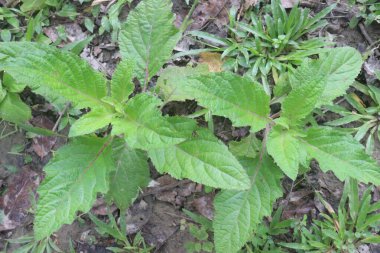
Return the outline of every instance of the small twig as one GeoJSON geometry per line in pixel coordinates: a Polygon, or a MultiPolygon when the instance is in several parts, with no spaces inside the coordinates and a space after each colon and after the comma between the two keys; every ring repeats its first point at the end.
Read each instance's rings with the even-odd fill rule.
{"type": "Polygon", "coordinates": [[[56,131],[63,116],[66,112],[70,106],[72,104],[70,102],[66,103],[66,104],[64,108],[59,114],[59,116],[53,128],[52,129],[53,133],[54,132],[56,131]]]}
{"type": "MultiPolygon", "coordinates": [[[[359,23],[358,26],[362,34],[367,41],[369,45],[373,45],[374,43],[374,42],[368,33],[366,29],[364,24],[363,23],[359,23]]],[[[378,49],[375,49],[374,51],[376,56],[380,56],[380,53],[378,49]]]]}
{"type": "Polygon", "coordinates": [[[105,9],[105,12],[107,12],[111,6],[112,5],[117,1],[115,0],[113,0],[109,2],[105,9]]]}
{"type": "Polygon", "coordinates": [[[183,21],[180,27],[180,30],[182,33],[185,32],[189,25],[190,25],[189,20],[192,16],[193,13],[195,9],[198,4],[199,0],[195,0],[189,12],[183,21]]]}
{"type": "Polygon", "coordinates": [[[194,181],[188,180],[183,180],[170,184],[159,187],[155,187],[147,190],[139,195],[137,199],[141,199],[145,197],[150,195],[154,195],[160,193],[160,192],[169,190],[179,186],[181,186],[188,183],[192,183],[194,181]]]}
{"type": "Polygon", "coordinates": [[[227,2],[226,0],[221,8],[220,8],[215,16],[216,17],[213,17],[207,20],[207,21],[199,30],[201,31],[207,28],[211,22],[210,20],[215,19],[219,16],[222,11],[224,10],[227,3],[227,2]]]}

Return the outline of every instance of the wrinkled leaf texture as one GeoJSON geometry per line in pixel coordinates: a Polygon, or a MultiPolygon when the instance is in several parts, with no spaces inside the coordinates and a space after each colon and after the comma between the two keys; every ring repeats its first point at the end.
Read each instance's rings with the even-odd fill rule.
{"type": "Polygon", "coordinates": [[[110,171],[114,170],[114,165],[111,154],[111,149],[109,143],[110,139],[86,136],[74,139],[68,144],[57,151],[55,155],[44,169],[46,176],[38,189],[39,199],[37,203],[37,207],[34,224],[35,239],[40,240],[49,236],[64,224],[69,224],[75,220],[77,211],[85,212],[89,211],[96,198],[98,192],[105,193],[108,191],[108,178],[110,171]]]}
{"type": "Polygon", "coordinates": [[[272,210],[272,206],[276,199],[282,196],[282,191],[281,182],[282,174],[278,167],[275,165],[270,157],[264,156],[262,162],[259,162],[259,158],[254,159],[246,158],[241,158],[240,161],[244,167],[248,170],[248,174],[253,178],[251,188],[245,191],[223,190],[217,195],[214,201],[215,211],[215,217],[213,222],[215,246],[217,253],[236,252],[243,246],[252,234],[253,230],[256,229],[258,224],[262,221],[263,217],[271,215],[272,210]]]}

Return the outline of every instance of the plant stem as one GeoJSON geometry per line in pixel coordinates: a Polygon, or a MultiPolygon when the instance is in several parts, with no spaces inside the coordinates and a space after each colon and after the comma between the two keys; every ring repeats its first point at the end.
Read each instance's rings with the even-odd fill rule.
{"type": "Polygon", "coordinates": [[[180,29],[181,33],[184,33],[190,24],[189,20],[191,17],[195,9],[199,2],[199,0],[195,0],[189,12],[183,21],[179,29],[180,29]]]}
{"type": "Polygon", "coordinates": [[[262,166],[264,154],[266,153],[266,148],[267,138],[269,134],[272,127],[271,124],[267,124],[264,132],[264,136],[262,141],[262,145],[259,156],[259,161],[257,165],[257,167],[254,173],[250,179],[252,184],[255,182],[257,175],[262,166]]]}

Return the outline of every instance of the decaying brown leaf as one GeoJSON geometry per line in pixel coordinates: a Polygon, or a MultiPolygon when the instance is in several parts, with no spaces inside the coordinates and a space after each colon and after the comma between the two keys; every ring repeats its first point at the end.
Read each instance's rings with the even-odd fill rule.
{"type": "Polygon", "coordinates": [[[28,220],[28,216],[31,205],[31,201],[38,186],[40,182],[40,178],[38,174],[32,170],[25,166],[21,171],[13,175],[7,180],[8,186],[6,193],[0,197],[0,212],[3,212],[3,216],[0,222],[0,231],[5,231],[14,229],[19,226],[25,224],[28,220]]]}
{"type": "Polygon", "coordinates": [[[200,53],[199,63],[202,63],[207,64],[210,72],[221,72],[222,70],[223,62],[221,59],[221,54],[212,52],[204,52],[200,53]]]}

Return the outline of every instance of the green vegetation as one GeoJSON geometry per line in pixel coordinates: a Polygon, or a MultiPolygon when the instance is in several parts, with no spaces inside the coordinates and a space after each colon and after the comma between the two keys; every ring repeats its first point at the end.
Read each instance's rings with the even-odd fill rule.
{"type": "Polygon", "coordinates": [[[236,21],[237,11],[231,8],[230,14],[229,33],[228,38],[220,38],[204,32],[198,31],[192,31],[190,34],[211,43],[210,45],[212,51],[222,51],[221,59],[225,59],[224,64],[224,69],[236,72],[243,70],[248,76],[261,80],[268,95],[270,91],[267,77],[271,72],[275,83],[277,82],[278,76],[290,69],[291,70],[302,63],[306,57],[320,53],[327,44],[323,38],[305,39],[305,35],[325,26],[328,22],[322,19],[336,6],[331,5],[310,19],[310,10],[294,6],[288,15],[282,6],[280,0],[272,0],[270,7],[260,11],[254,10],[246,13],[243,21],[236,21]]]}
{"type": "Polygon", "coordinates": [[[374,22],[380,23],[380,3],[376,0],[350,0],[348,1],[351,6],[358,6],[356,7],[360,10],[359,11],[350,21],[350,25],[351,27],[355,27],[361,20],[364,20],[364,24],[367,26],[373,23],[374,22]]]}
{"type": "Polygon", "coordinates": [[[380,236],[376,234],[378,232],[380,221],[380,216],[378,212],[380,205],[379,203],[371,203],[371,197],[372,187],[367,188],[360,197],[357,181],[353,180],[347,180],[344,189],[337,214],[334,210],[328,203],[319,196],[329,213],[330,214],[321,214],[322,220],[314,220],[310,228],[302,227],[298,237],[299,243],[280,243],[280,245],[297,250],[297,252],[338,252],[347,253],[356,252],[358,246],[367,243],[380,243],[380,236]]]}
{"type": "MultiPolygon", "coordinates": [[[[356,109],[364,116],[355,120],[368,120],[370,127],[363,130],[357,129],[355,138],[343,131],[335,121],[326,126],[318,126],[313,120],[314,112],[323,108],[334,109],[333,100],[346,94],[361,70],[362,57],[358,51],[349,47],[327,49],[322,39],[303,40],[303,35],[326,25],[322,19],[334,6],[329,7],[310,19],[309,11],[295,7],[287,14],[276,0],[265,14],[250,13],[248,21],[237,22],[232,10],[231,27],[232,39],[220,39],[197,31],[191,34],[222,44],[226,61],[236,73],[241,68],[248,70],[248,77],[229,72],[210,73],[203,66],[169,67],[160,75],[156,88],[150,88],[152,79],[172,56],[173,49],[182,36],[182,31],[174,27],[171,0],[143,0],[130,12],[126,23],[112,27],[112,31],[120,30],[120,35],[113,38],[118,39],[122,59],[109,81],[75,53],[41,43],[25,42],[0,42],[0,70],[3,74],[0,89],[0,117],[26,128],[31,115],[29,107],[20,99],[19,94],[26,87],[43,97],[61,111],[69,106],[66,124],[71,124],[67,144],[56,151],[52,159],[44,168],[45,178],[39,187],[32,242],[44,242],[52,247],[48,238],[64,224],[73,223],[78,211],[88,213],[99,194],[103,194],[123,212],[132,204],[141,188],[146,187],[150,180],[149,159],[160,174],[167,173],[177,179],[189,179],[205,186],[220,189],[214,200],[215,215],[211,225],[190,225],[189,230],[197,242],[188,248],[193,251],[238,252],[243,246],[247,250],[279,252],[271,238],[284,232],[292,224],[288,221],[281,222],[279,210],[268,228],[260,225],[264,218],[271,215],[274,202],[283,195],[282,179],[286,176],[295,181],[302,167],[308,168],[312,160],[316,160],[323,172],[331,171],[342,181],[351,179],[380,186],[380,168],[360,143],[366,132],[379,129],[371,117],[374,111],[369,108],[356,109]],[[234,127],[249,127],[249,136],[226,145],[215,136],[211,116],[221,116],[229,119],[234,127]],[[208,127],[202,127],[193,116],[163,115],[161,110],[168,102],[194,100],[202,108],[194,114],[208,122],[208,127]],[[273,93],[266,77],[270,72],[277,85],[273,93]],[[214,234],[214,245],[209,240],[211,230],[214,234]],[[252,80],[259,75],[262,83],[252,80]],[[75,121],[69,121],[71,116],[80,117],[75,121]],[[140,86],[136,95],[135,83],[140,86]],[[261,235],[252,239],[252,234],[261,235]]],[[[378,220],[378,215],[372,213],[380,208],[370,203],[370,187],[359,200],[356,182],[347,184],[338,214],[323,215],[324,221],[315,221],[311,231],[302,230],[301,244],[282,244],[287,247],[308,251],[329,249],[348,250],[360,243],[377,241],[378,237],[368,237],[372,222],[378,220]],[[349,210],[344,205],[348,200],[349,210]]],[[[110,213],[108,224],[90,215],[99,232],[114,237],[121,246],[109,249],[115,252],[149,252],[140,236],[132,242],[126,237],[125,220],[118,225],[110,213]]],[[[378,103],[377,88],[359,86],[378,103]]],[[[344,114],[343,109],[339,112],[343,117],[353,116],[344,114]]],[[[86,27],[91,30],[90,20],[86,27]]],[[[117,14],[121,5],[116,6],[117,14]]]]}

